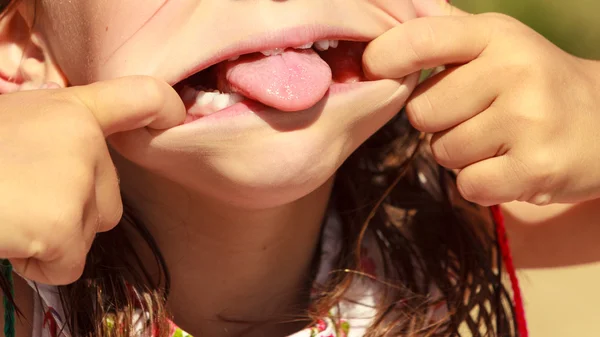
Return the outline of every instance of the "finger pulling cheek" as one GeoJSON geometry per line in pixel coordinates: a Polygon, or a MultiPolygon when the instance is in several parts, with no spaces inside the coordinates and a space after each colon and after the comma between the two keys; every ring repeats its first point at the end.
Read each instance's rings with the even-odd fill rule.
{"type": "Polygon", "coordinates": [[[495,108],[491,108],[469,120],[450,129],[435,134],[432,139],[431,144],[431,150],[436,161],[443,166],[452,169],[462,169],[473,164],[487,159],[504,155],[510,149],[509,136],[510,133],[499,124],[499,112],[495,108]]]}
{"type": "Polygon", "coordinates": [[[451,128],[471,118],[485,110],[492,104],[498,95],[499,89],[496,81],[489,78],[489,74],[484,70],[485,64],[475,61],[470,64],[458,67],[448,68],[424,82],[415,90],[407,106],[407,114],[414,127],[424,132],[437,132],[451,128]]]}

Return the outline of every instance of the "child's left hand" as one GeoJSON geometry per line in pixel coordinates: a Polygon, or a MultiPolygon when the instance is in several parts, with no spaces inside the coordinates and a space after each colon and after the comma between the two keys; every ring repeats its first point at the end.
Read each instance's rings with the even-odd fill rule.
{"type": "Polygon", "coordinates": [[[439,0],[413,0],[420,16],[434,16],[412,20],[390,30],[370,43],[363,57],[364,68],[369,79],[400,78],[423,69],[446,65],[451,65],[418,87],[407,104],[407,114],[414,127],[422,131],[434,134],[431,147],[435,159],[446,168],[459,169],[458,188],[465,199],[487,206],[517,200],[540,204],[582,201],[600,197],[600,66],[598,62],[580,59],[566,53],[517,20],[498,14],[469,15],[439,0]]]}

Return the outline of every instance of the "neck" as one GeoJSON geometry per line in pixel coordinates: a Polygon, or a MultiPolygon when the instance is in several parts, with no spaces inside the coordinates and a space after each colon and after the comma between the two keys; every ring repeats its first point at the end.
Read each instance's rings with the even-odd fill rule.
{"type": "MultiPolygon", "coordinates": [[[[186,331],[196,336],[251,336],[255,335],[284,336],[301,329],[307,322],[298,318],[305,314],[308,305],[312,263],[331,189],[331,181],[305,197],[292,203],[267,209],[253,210],[240,209],[202,196],[132,165],[119,163],[125,195],[139,213],[138,217],[153,235],[165,259],[171,275],[172,285],[168,306],[177,324],[186,331]]],[[[142,258],[152,261],[153,257],[142,253],[142,258]]]]}

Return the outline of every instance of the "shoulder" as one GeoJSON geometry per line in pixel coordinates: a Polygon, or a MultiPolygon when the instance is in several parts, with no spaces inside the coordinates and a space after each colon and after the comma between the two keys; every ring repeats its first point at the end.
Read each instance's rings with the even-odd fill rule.
{"type": "MultiPolygon", "coordinates": [[[[15,299],[17,306],[24,316],[20,319],[16,317],[16,337],[32,337],[32,327],[34,307],[34,300],[33,291],[26,281],[15,275],[14,281],[15,299]]],[[[0,300],[0,330],[3,335],[4,329],[4,311],[3,300],[0,300]]]]}

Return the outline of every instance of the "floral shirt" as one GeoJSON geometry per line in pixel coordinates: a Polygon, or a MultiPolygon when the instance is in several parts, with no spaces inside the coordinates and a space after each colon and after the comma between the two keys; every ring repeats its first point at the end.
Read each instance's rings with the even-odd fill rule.
{"type": "MultiPolygon", "coordinates": [[[[332,309],[327,317],[324,317],[311,326],[288,337],[363,337],[375,316],[375,306],[380,289],[376,282],[365,278],[356,278],[347,293],[344,300],[332,309]]],[[[64,327],[63,313],[56,288],[40,284],[36,285],[40,292],[35,304],[35,314],[33,324],[33,337],[71,337],[70,333],[64,327]]],[[[328,216],[323,232],[320,267],[314,285],[322,284],[326,281],[330,272],[333,268],[333,262],[341,248],[341,229],[339,217],[332,211],[328,216]]],[[[378,250],[372,237],[367,237],[363,246],[363,253],[362,268],[364,272],[375,276],[381,272],[381,256],[377,255],[378,250]]],[[[173,323],[171,329],[173,337],[186,337],[192,336],[179,328],[173,323]]],[[[142,330],[139,335],[147,335],[142,330]]]]}

